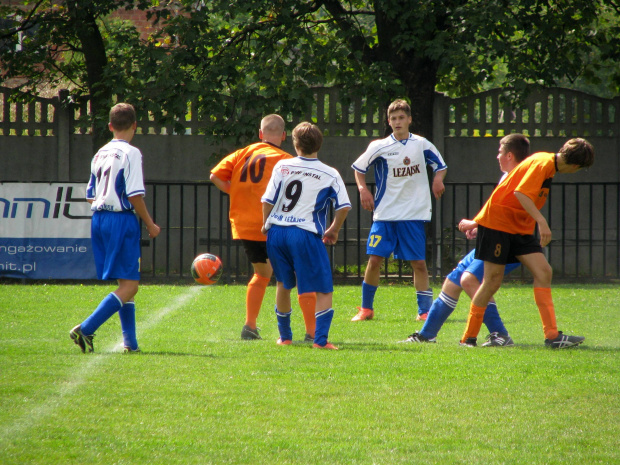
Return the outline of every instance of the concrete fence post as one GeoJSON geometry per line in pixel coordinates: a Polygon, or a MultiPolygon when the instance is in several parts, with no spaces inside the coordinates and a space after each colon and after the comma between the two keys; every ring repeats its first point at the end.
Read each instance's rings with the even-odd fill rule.
{"type": "Polygon", "coordinates": [[[58,100],[55,113],[56,125],[57,157],[57,177],[58,181],[70,181],[71,140],[71,115],[72,107],[68,104],[69,91],[66,89],[60,89],[58,95],[58,100]]]}

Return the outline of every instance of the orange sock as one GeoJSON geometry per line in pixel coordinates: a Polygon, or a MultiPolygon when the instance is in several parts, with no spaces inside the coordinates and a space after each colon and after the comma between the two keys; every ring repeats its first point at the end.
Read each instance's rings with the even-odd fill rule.
{"type": "Polygon", "coordinates": [[[478,307],[472,303],[470,306],[470,311],[468,317],[466,328],[462,338],[461,342],[465,342],[466,339],[470,337],[476,338],[479,333],[481,328],[486,307],[478,307]]]}
{"type": "Polygon", "coordinates": [[[246,320],[245,325],[250,326],[250,328],[255,329],[257,324],[257,320],[265,293],[270,280],[255,273],[249,283],[247,288],[246,299],[246,320]]]}
{"type": "Polygon", "coordinates": [[[555,312],[550,288],[534,288],[534,295],[537,307],[538,307],[543,327],[543,331],[546,339],[553,339],[557,338],[558,334],[555,312]]]}
{"type": "Polygon", "coordinates": [[[313,337],[314,337],[315,333],[316,323],[315,313],[316,309],[316,293],[312,292],[313,293],[306,293],[298,295],[298,300],[301,310],[302,311],[306,329],[306,333],[313,337]]]}

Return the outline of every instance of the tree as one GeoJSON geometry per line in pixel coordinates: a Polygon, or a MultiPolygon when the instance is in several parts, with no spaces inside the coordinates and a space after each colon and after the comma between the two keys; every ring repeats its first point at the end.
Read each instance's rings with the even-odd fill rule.
{"type": "Polygon", "coordinates": [[[272,111],[305,115],[312,104],[308,88],[317,85],[340,86],[346,93],[375,99],[385,105],[397,97],[408,97],[413,109],[412,131],[428,136],[432,134],[432,108],[437,89],[457,96],[482,89],[502,77],[501,85],[509,89],[513,98],[523,97],[530,84],[552,86],[562,79],[596,81],[598,68],[611,64],[606,74],[613,93],[620,91],[619,5],[616,0],[411,0],[318,0],[303,2],[291,0],[133,1],[79,0],[60,2],[61,6],[52,9],[51,2],[39,1],[31,3],[30,15],[9,32],[39,24],[39,30],[26,48],[30,54],[10,53],[1,56],[5,73],[36,78],[63,75],[107,107],[112,94],[120,95],[165,124],[183,119],[188,110],[187,101],[195,102],[191,109],[212,122],[208,130],[221,136],[237,137],[255,129],[259,115],[272,111]],[[121,5],[143,9],[157,5],[150,15],[161,26],[148,41],[141,41],[133,28],[103,21],[107,14],[121,5]]]}

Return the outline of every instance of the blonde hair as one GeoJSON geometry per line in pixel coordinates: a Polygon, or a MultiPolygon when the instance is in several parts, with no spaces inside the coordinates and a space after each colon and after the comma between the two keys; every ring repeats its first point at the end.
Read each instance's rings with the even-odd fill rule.
{"type": "Polygon", "coordinates": [[[284,132],[285,128],[285,123],[283,119],[280,115],[275,114],[271,114],[264,117],[261,121],[260,129],[261,129],[263,133],[273,135],[280,135],[284,132]]]}
{"type": "Polygon", "coordinates": [[[390,104],[387,111],[388,118],[393,113],[397,111],[401,111],[405,112],[406,115],[410,117],[411,115],[411,110],[410,106],[405,100],[401,99],[397,99],[390,104]]]}
{"type": "Polygon", "coordinates": [[[323,138],[321,130],[315,125],[309,122],[302,122],[295,127],[292,134],[294,146],[302,153],[308,155],[318,152],[322,146],[323,138]]]}

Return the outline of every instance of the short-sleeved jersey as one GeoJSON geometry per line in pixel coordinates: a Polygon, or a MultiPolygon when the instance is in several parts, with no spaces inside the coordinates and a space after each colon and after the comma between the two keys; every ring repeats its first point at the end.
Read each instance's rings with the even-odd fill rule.
{"type": "Polygon", "coordinates": [[[371,142],[365,152],[353,163],[352,168],[357,171],[365,174],[371,166],[374,166],[376,183],[374,221],[393,221],[414,220],[431,221],[432,208],[429,183],[426,169],[427,165],[431,166],[434,172],[447,169],[443,159],[433,144],[425,138],[410,133],[408,139],[402,141],[395,139],[393,134],[386,138],[371,142]]]}
{"type": "Polygon", "coordinates": [[[86,199],[92,199],[91,210],[96,211],[110,211],[117,212],[133,210],[133,205],[129,202],[128,198],[138,195],[144,196],[145,192],[142,167],[142,155],[139,149],[120,139],[113,139],[99,150],[92,159],[90,180],[87,186],[86,199]]]}
{"type": "Polygon", "coordinates": [[[294,157],[273,144],[262,142],[258,142],[229,154],[214,167],[211,172],[219,178],[225,181],[230,181],[230,204],[229,215],[233,238],[256,241],[266,241],[266,237],[261,232],[262,222],[262,209],[260,200],[270,179],[272,171],[278,161],[294,157]]]}
{"type": "Polygon", "coordinates": [[[512,170],[495,189],[479,213],[473,220],[477,223],[488,228],[513,234],[530,235],[534,233],[536,222],[524,209],[514,193],[519,192],[530,198],[539,210],[543,207],[547,199],[552,179],[557,171],[555,153],[539,152],[528,157],[512,170]]]}
{"type": "Polygon", "coordinates": [[[267,230],[271,225],[296,226],[322,236],[328,225],[328,215],[331,205],[337,210],[351,206],[345,185],[338,171],[315,158],[296,157],[290,160],[285,160],[278,162],[274,169],[269,183],[261,200],[274,206],[267,220],[266,226],[267,230]]]}

